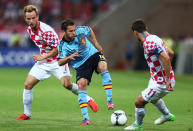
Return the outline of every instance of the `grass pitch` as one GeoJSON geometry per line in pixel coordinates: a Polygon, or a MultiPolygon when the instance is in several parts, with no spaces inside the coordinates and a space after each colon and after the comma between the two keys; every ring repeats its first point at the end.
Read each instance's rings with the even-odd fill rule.
{"type": "MultiPolygon", "coordinates": [[[[29,69],[0,69],[0,131],[83,131],[87,130],[92,131],[102,131],[106,130],[111,131],[122,131],[125,126],[132,124],[135,119],[134,113],[135,113],[134,101],[142,90],[146,88],[150,77],[148,72],[138,72],[116,71],[110,71],[113,82],[113,100],[116,107],[115,111],[119,109],[125,111],[128,117],[128,123],[124,126],[113,126],[110,121],[110,116],[113,111],[108,111],[106,105],[106,98],[105,93],[102,87],[100,75],[94,74],[92,81],[88,88],[88,94],[93,97],[99,106],[99,110],[96,114],[89,109],[89,114],[91,121],[90,125],[86,126],[79,126],[82,118],[77,99],[77,96],[73,95],[72,93],[61,86],[60,81],[53,77],[39,83],[34,87],[33,92],[32,116],[30,121],[17,121],[13,119],[17,117],[23,112],[22,94],[26,77],[28,73],[29,69]]],[[[144,122],[144,130],[151,131],[193,131],[193,76],[176,76],[176,83],[175,90],[164,98],[166,104],[172,113],[176,115],[176,120],[173,122],[169,122],[159,126],[153,124],[154,120],[160,117],[160,113],[149,103],[146,107],[146,116],[144,122]]],[[[72,71],[73,77],[73,82],[75,82],[75,73],[72,71]]]]}

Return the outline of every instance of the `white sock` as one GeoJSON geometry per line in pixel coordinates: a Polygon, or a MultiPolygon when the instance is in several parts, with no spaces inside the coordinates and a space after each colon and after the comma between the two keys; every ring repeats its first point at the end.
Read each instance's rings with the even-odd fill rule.
{"type": "MultiPolygon", "coordinates": [[[[72,82],[72,87],[71,91],[75,94],[78,95],[78,85],[73,83],[72,82]]],[[[87,95],[87,101],[90,101],[92,98],[91,97],[87,95]]]]}
{"type": "Polygon", "coordinates": [[[91,97],[87,95],[87,101],[89,102],[92,98],[91,97]]]}
{"type": "Polygon", "coordinates": [[[143,122],[145,114],[145,108],[136,108],[135,111],[135,115],[136,119],[135,124],[138,126],[142,126],[143,124],[143,122]]]}
{"type": "Polygon", "coordinates": [[[78,95],[78,85],[73,83],[72,82],[72,87],[71,91],[75,94],[78,95]]]}
{"type": "Polygon", "coordinates": [[[156,110],[160,111],[165,118],[169,118],[171,115],[170,111],[168,110],[163,100],[161,99],[156,102],[158,103],[152,104],[158,109],[156,110]]]}
{"type": "Polygon", "coordinates": [[[23,98],[24,110],[24,114],[28,116],[32,115],[31,114],[31,106],[33,98],[32,90],[30,90],[24,89],[23,94],[23,98]]]}

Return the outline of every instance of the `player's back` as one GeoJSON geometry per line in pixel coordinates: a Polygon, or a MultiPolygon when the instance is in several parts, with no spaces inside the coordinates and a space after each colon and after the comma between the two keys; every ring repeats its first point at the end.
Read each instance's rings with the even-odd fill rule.
{"type": "MultiPolygon", "coordinates": [[[[144,41],[143,43],[144,51],[144,55],[150,69],[151,78],[157,82],[159,84],[164,84],[165,82],[165,71],[162,62],[159,57],[160,53],[164,52],[168,54],[167,49],[167,48],[163,42],[158,36],[154,35],[148,35],[144,41]]],[[[174,77],[174,73],[171,67],[170,74],[170,78],[173,79],[174,77]]]]}

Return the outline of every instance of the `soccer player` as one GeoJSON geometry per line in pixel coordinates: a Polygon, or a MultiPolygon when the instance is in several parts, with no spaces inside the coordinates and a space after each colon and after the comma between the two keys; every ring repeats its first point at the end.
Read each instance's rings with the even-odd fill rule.
{"type": "Polygon", "coordinates": [[[102,82],[107,98],[107,106],[108,110],[112,110],[115,107],[112,101],[112,81],[109,73],[107,67],[107,63],[102,53],[102,48],[97,41],[95,35],[93,31],[90,27],[86,26],[76,26],[73,21],[68,19],[63,21],[61,26],[61,30],[65,33],[61,41],[59,41],[59,56],[58,54],[59,62],[58,60],[59,65],[63,65],[67,63],[67,62],[71,60],[72,66],[76,71],[76,79],[78,86],[79,89],[78,94],[78,99],[82,114],[84,119],[83,120],[81,124],[82,125],[87,125],[90,123],[88,114],[87,107],[88,106],[86,98],[87,91],[87,85],[91,82],[91,78],[94,71],[101,74],[102,78],[102,82]]]}
{"type": "Polygon", "coordinates": [[[150,102],[151,103],[161,112],[162,116],[156,120],[155,119],[154,124],[158,125],[168,121],[174,121],[175,117],[167,108],[164,102],[161,98],[173,90],[175,84],[175,80],[174,73],[171,66],[171,61],[174,54],[171,50],[167,48],[163,42],[158,36],[148,33],[146,26],[143,20],[136,20],[132,25],[132,30],[137,39],[141,41],[143,43],[144,51],[144,55],[150,69],[150,73],[151,77],[149,81],[148,87],[144,90],[142,91],[141,95],[139,95],[135,102],[135,115],[136,119],[134,123],[130,126],[126,127],[125,130],[141,130],[143,125],[143,122],[145,114],[145,105],[150,102]]]}
{"type": "MultiPolygon", "coordinates": [[[[57,61],[58,49],[57,50],[58,42],[58,37],[53,28],[46,24],[38,20],[39,18],[38,11],[36,7],[32,5],[28,5],[24,7],[24,18],[28,26],[27,32],[28,32],[31,38],[38,47],[39,47],[40,51],[40,55],[32,55],[33,59],[36,63],[35,64],[30,71],[25,83],[23,94],[24,114],[23,114],[19,117],[15,119],[18,120],[26,120],[30,119],[31,111],[31,106],[33,97],[32,92],[32,88],[40,81],[42,81],[53,75],[59,79],[64,87],[69,90],[71,90],[74,94],[78,95],[78,88],[77,84],[71,83],[71,75],[69,70],[68,63],[63,66],[59,66],[57,61]]],[[[91,109],[95,112],[97,112],[98,108],[97,104],[95,103],[93,99],[88,96],[87,97],[86,102],[88,102],[91,109]]]]}

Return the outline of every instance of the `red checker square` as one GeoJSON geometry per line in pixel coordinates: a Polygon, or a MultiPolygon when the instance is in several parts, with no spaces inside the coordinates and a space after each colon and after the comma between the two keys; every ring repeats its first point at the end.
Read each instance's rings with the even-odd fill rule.
{"type": "Polygon", "coordinates": [[[160,70],[158,73],[157,71],[157,76],[162,76],[163,74],[160,70]]]}
{"type": "Polygon", "coordinates": [[[160,62],[158,61],[154,61],[153,63],[155,67],[156,67],[160,66],[160,62]]]}

